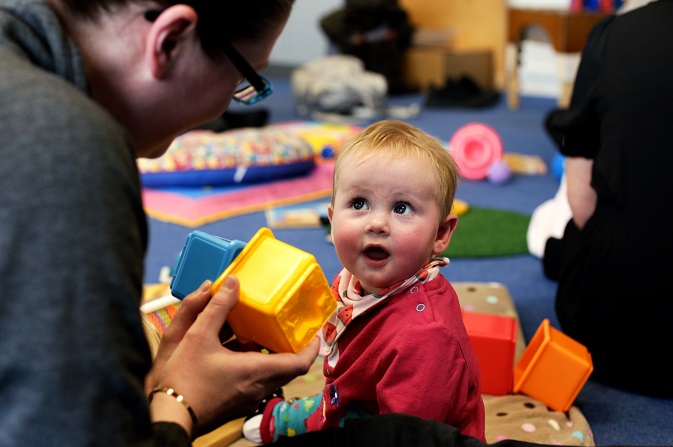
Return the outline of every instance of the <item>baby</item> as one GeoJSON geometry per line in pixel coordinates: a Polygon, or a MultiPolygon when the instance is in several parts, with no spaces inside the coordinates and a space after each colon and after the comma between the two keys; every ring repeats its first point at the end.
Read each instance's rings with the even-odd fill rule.
{"type": "Polygon", "coordinates": [[[388,413],[405,413],[450,424],[460,429],[461,433],[484,441],[484,409],[477,361],[466,331],[457,294],[439,270],[450,262],[446,257],[437,257],[446,250],[458,222],[452,207],[459,174],[456,164],[441,142],[412,125],[396,120],[386,120],[371,125],[344,145],[338,152],[335,164],[332,196],[328,210],[332,238],[338,257],[344,268],[335,278],[332,288],[339,307],[322,330],[325,384],[321,395],[285,401],[280,393],[266,402],[262,411],[244,424],[244,434],[250,441],[270,443],[279,438],[341,425],[345,419],[388,413]]]}

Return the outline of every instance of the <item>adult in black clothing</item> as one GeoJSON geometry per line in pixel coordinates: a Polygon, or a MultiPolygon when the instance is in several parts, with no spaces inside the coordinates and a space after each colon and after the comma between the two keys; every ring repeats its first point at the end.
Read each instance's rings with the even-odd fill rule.
{"type": "Polygon", "coordinates": [[[669,279],[673,276],[673,213],[666,209],[673,201],[673,186],[669,180],[673,159],[673,88],[671,84],[673,67],[673,0],[658,0],[624,14],[607,17],[595,26],[588,38],[581,60],[569,109],[552,111],[547,117],[546,127],[566,157],[565,172],[572,215],[561,241],[549,240],[544,255],[545,273],[559,280],[555,310],[563,331],[587,347],[593,358],[594,368],[592,379],[627,390],[658,396],[673,397],[673,381],[670,376],[668,353],[673,342],[673,332],[669,327],[673,310],[673,290],[669,279]]]}
{"type": "Polygon", "coordinates": [[[346,0],[344,8],[335,11],[323,17],[319,25],[330,41],[336,46],[340,53],[354,56],[362,60],[365,69],[382,75],[386,78],[389,94],[400,94],[408,91],[404,76],[404,60],[407,48],[410,47],[415,27],[411,24],[406,10],[401,7],[397,0],[346,0]]]}

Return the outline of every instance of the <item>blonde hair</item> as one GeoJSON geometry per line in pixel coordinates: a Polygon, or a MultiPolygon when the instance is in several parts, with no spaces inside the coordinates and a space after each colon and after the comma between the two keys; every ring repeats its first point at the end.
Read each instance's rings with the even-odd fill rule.
{"type": "Polygon", "coordinates": [[[430,174],[434,177],[436,184],[435,196],[441,211],[440,215],[442,219],[451,212],[458,181],[460,177],[459,170],[453,158],[444,146],[441,141],[418,128],[405,122],[397,120],[384,120],[372,124],[342,145],[337,151],[333,180],[333,185],[331,201],[333,206],[339,183],[339,175],[345,161],[354,157],[361,162],[381,154],[392,155],[396,157],[406,157],[425,162],[430,166],[430,174]]]}

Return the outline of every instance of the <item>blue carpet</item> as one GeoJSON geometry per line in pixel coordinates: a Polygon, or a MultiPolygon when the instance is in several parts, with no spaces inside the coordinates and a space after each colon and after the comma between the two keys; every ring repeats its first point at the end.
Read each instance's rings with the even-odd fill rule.
{"type": "MultiPolygon", "coordinates": [[[[583,412],[593,430],[597,445],[673,445],[673,400],[649,398],[602,386],[589,379],[574,403],[583,412]]],[[[553,99],[523,96],[517,111],[507,109],[504,96],[496,106],[485,109],[423,109],[419,116],[407,121],[448,142],[458,128],[471,122],[480,122],[492,126],[502,137],[505,152],[538,155],[550,165],[556,150],[544,132],[542,122],[544,115],[556,105],[553,99]]],[[[544,277],[539,259],[526,254],[522,255],[478,259],[462,258],[454,259],[444,273],[452,282],[499,282],[507,287],[517,307],[525,337],[529,340],[544,318],[548,318],[554,327],[559,328],[553,305],[556,283],[544,277]]],[[[506,184],[498,186],[485,181],[478,182],[464,181],[458,186],[457,197],[473,206],[502,209],[531,214],[538,205],[554,196],[560,184],[552,173],[542,175],[516,175],[506,184]]],[[[149,253],[147,259],[146,282],[157,282],[161,267],[173,265],[188,233],[194,229],[151,220],[149,253]]],[[[277,238],[313,254],[329,280],[341,269],[332,245],[325,241],[325,233],[322,229],[282,230],[273,230],[277,238]]],[[[264,214],[260,212],[231,218],[205,225],[200,230],[229,239],[249,240],[259,227],[267,225],[264,214]]],[[[271,77],[275,92],[266,101],[252,108],[262,107],[270,109],[272,123],[304,119],[295,113],[288,81],[282,77],[271,77]]],[[[403,105],[422,101],[420,94],[390,98],[390,103],[403,105]]],[[[625,351],[624,362],[633,361],[625,351]]],[[[240,110],[240,106],[233,106],[231,110],[240,110]]]]}

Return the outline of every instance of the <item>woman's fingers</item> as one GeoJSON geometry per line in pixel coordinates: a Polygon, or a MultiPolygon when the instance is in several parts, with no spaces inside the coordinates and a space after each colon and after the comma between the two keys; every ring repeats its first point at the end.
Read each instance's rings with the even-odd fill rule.
{"type": "Polygon", "coordinates": [[[226,320],[231,310],[238,302],[240,284],[236,275],[228,275],[225,279],[219,289],[217,290],[199,316],[198,320],[195,323],[195,330],[202,331],[205,333],[211,333],[219,336],[226,323],[226,320]]]}
{"type": "Polygon", "coordinates": [[[210,299],[210,290],[211,282],[207,280],[196,290],[183,299],[179,308],[162,336],[161,346],[171,354],[175,347],[183,338],[185,334],[197,319],[198,315],[202,312],[207,305],[210,299]]]}
{"type": "Polygon", "coordinates": [[[268,390],[267,394],[277,388],[286,384],[296,377],[306,374],[317,357],[319,349],[319,341],[316,337],[312,342],[303,349],[297,353],[286,353],[266,354],[256,357],[254,368],[252,368],[251,375],[257,377],[257,381],[266,384],[268,390]]]}
{"type": "Polygon", "coordinates": [[[152,369],[146,377],[146,381],[145,385],[148,391],[156,387],[164,366],[200,313],[206,306],[210,298],[210,291],[211,281],[205,281],[198,289],[184,298],[178,310],[168,326],[162,335],[158,350],[153,362],[152,369]]]}

